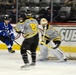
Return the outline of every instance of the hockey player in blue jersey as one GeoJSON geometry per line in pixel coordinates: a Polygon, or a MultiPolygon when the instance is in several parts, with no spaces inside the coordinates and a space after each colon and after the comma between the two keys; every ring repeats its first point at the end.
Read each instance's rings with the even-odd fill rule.
{"type": "Polygon", "coordinates": [[[16,53],[15,52],[13,49],[12,51],[13,41],[15,38],[13,31],[13,29],[10,23],[10,19],[9,15],[5,15],[4,18],[4,22],[1,22],[0,25],[0,40],[4,43],[5,43],[8,49],[8,52],[12,53],[16,53]]]}

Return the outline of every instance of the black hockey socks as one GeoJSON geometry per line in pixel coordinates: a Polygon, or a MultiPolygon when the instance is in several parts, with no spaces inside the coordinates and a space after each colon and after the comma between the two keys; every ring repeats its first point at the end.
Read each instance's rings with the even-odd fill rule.
{"type": "Polygon", "coordinates": [[[32,63],[33,61],[35,64],[36,60],[36,52],[32,52],[31,55],[32,59],[32,63]]]}
{"type": "Polygon", "coordinates": [[[25,54],[22,54],[22,58],[25,64],[29,63],[28,58],[28,57],[27,53],[23,53],[25,54]]]}

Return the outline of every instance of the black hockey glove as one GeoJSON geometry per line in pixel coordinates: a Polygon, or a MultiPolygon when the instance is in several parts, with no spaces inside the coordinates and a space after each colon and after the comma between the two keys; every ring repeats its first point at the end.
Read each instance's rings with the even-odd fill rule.
{"type": "Polygon", "coordinates": [[[55,41],[53,41],[55,44],[57,46],[52,48],[55,49],[59,47],[61,43],[61,41],[59,40],[55,41]]]}
{"type": "MultiPolygon", "coordinates": [[[[47,40],[45,41],[47,42],[42,41],[40,41],[44,43],[47,44],[51,41],[47,40]]],[[[43,45],[42,43],[41,45],[43,45]]]]}

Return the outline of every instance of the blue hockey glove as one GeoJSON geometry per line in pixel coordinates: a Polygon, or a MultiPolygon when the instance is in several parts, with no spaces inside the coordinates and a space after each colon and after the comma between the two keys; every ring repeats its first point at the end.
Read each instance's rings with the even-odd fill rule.
{"type": "Polygon", "coordinates": [[[15,40],[15,36],[13,34],[11,37],[12,42],[13,41],[15,40]]]}

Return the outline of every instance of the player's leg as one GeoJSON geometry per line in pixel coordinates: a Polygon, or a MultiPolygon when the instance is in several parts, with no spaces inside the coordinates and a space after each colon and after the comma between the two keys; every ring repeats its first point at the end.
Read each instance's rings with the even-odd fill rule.
{"type": "Polygon", "coordinates": [[[36,44],[37,45],[38,44],[38,39],[37,38],[39,38],[37,37],[37,38],[32,37],[32,38],[26,39],[23,42],[21,47],[21,55],[22,55],[22,58],[25,64],[25,65],[20,68],[24,68],[30,65],[28,63],[30,62],[28,61],[27,50],[30,50],[31,51],[32,63],[31,65],[35,65],[35,63],[34,62],[36,62],[36,49],[35,48],[37,48],[37,46],[31,44],[36,44]],[[36,41],[37,43],[35,43],[36,41]],[[37,40],[36,40],[37,39],[37,40]]]}
{"type": "Polygon", "coordinates": [[[21,47],[21,53],[23,61],[25,64],[29,63],[28,59],[27,50],[31,49],[30,48],[30,46],[28,42],[28,38],[27,40],[25,39],[22,44],[21,47]]]}
{"type": "Polygon", "coordinates": [[[38,34],[34,36],[31,41],[33,42],[31,45],[30,52],[31,50],[31,55],[32,61],[31,65],[35,65],[36,61],[36,50],[38,46],[39,39],[38,34]]]}
{"type": "Polygon", "coordinates": [[[12,53],[16,53],[14,52],[16,51],[12,50],[13,42],[11,39],[7,38],[5,40],[5,44],[6,44],[9,52],[12,53]]]}
{"type": "MultiPolygon", "coordinates": [[[[51,51],[59,60],[64,61],[66,60],[66,57],[62,50],[61,50],[58,48],[54,49],[50,49],[51,51]]],[[[55,47],[56,46],[54,42],[52,41],[51,41],[47,44],[53,47],[55,47]]]]}
{"type": "Polygon", "coordinates": [[[0,40],[7,45],[8,51],[12,53],[16,52],[12,50],[13,41],[11,41],[8,37],[0,36],[0,40]]]}
{"type": "Polygon", "coordinates": [[[27,50],[30,50],[30,44],[29,39],[25,39],[22,44],[21,47],[21,51],[22,59],[25,65],[21,66],[21,68],[25,68],[30,66],[29,63],[28,57],[27,50]]]}
{"type": "Polygon", "coordinates": [[[40,44],[39,46],[40,48],[40,53],[38,57],[38,60],[42,61],[47,59],[48,53],[48,48],[45,46],[40,44]]]}

